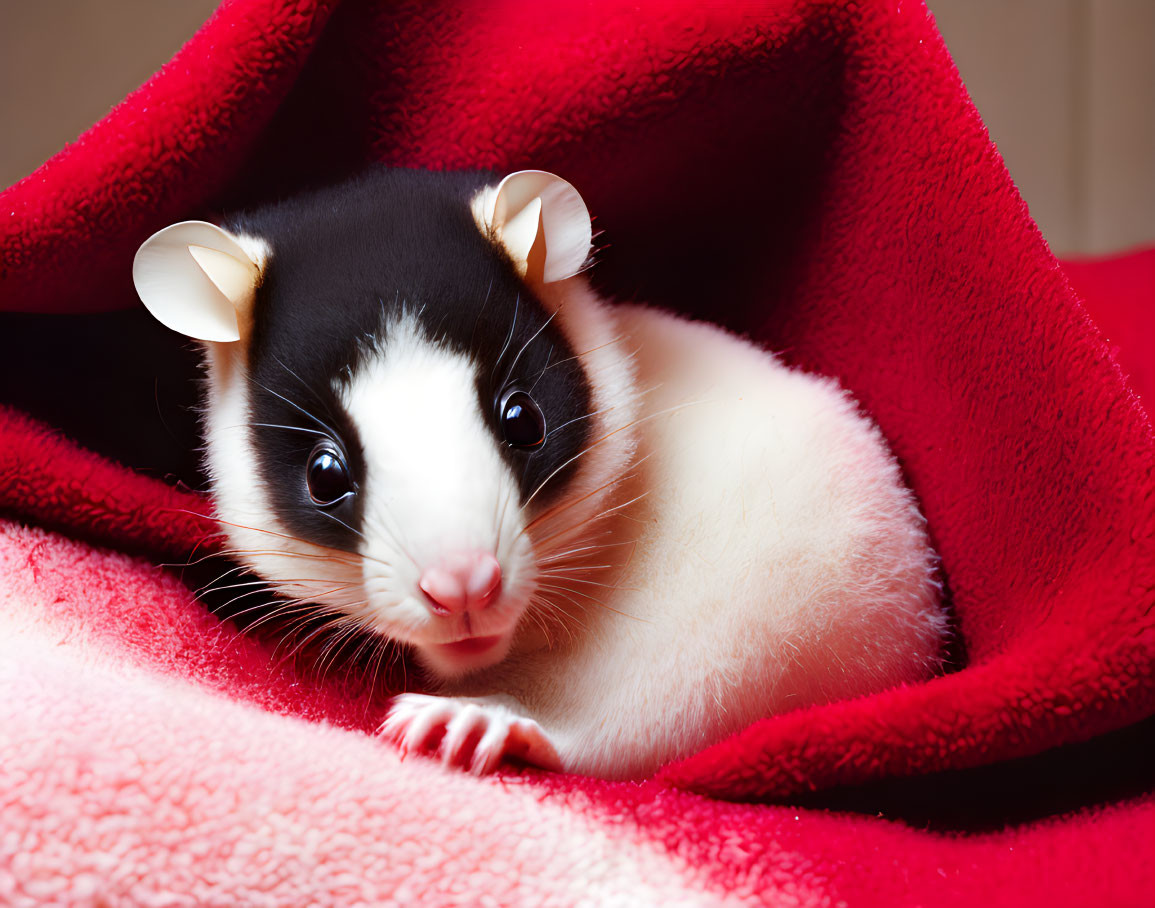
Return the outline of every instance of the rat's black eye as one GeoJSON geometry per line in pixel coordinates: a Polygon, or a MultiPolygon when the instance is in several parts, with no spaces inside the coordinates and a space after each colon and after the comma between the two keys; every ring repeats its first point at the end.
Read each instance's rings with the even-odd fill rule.
{"type": "Polygon", "coordinates": [[[315,446],[308,459],[306,470],[306,479],[310,495],[314,503],[323,507],[334,504],[353,492],[352,480],[347,467],[339,452],[333,444],[326,440],[315,446]]]}
{"type": "Polygon", "coordinates": [[[528,394],[522,391],[512,391],[504,397],[500,410],[500,423],[503,436],[508,443],[514,446],[524,448],[535,448],[544,442],[546,428],[544,414],[528,394]]]}

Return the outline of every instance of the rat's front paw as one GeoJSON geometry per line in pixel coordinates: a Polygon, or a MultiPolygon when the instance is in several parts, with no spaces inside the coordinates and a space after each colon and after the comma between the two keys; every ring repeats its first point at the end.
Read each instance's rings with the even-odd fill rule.
{"type": "Polygon", "coordinates": [[[560,769],[560,761],[556,751],[537,722],[520,716],[505,706],[479,699],[453,698],[403,693],[394,699],[388,715],[379,732],[384,737],[397,743],[403,755],[413,752],[439,754],[444,765],[463,767],[480,776],[494,770],[503,757],[514,757],[547,769],[560,769]]]}

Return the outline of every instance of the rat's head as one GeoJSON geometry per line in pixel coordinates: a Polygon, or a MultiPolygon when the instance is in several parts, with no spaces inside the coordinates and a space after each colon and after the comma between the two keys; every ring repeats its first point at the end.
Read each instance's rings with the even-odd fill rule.
{"type": "Polygon", "coordinates": [[[144,304],[166,325],[203,342],[207,375],[206,444],[215,507],[237,556],[289,598],[313,604],[339,621],[409,643],[434,673],[452,677],[504,659],[523,616],[537,601],[542,566],[574,546],[630,458],[631,376],[607,315],[577,274],[589,254],[589,215],[574,188],[557,177],[530,170],[491,184],[483,175],[382,170],[343,186],[234,218],[223,226],[185,221],[154,234],[138,251],[133,275],[144,304]]]}

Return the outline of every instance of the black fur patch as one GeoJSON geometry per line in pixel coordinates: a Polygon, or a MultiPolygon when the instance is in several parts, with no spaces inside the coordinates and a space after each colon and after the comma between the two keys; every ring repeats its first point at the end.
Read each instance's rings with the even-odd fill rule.
{"type": "Polygon", "coordinates": [[[519,485],[523,503],[545,482],[533,505],[556,498],[579,465],[571,462],[588,440],[591,391],[573,349],[517,274],[506,254],[480,234],[468,206],[476,191],[498,180],[493,174],[377,169],[347,183],[228,219],[227,229],[264,238],[273,250],[256,299],[255,326],[249,351],[253,437],[272,505],[290,531],[316,543],[349,550],[359,547],[362,506],[357,494],[326,510],[312,504],[305,482],[306,461],[322,431],[341,446],[358,485],[364,486],[364,460],[358,433],[334,392],[334,382],[356,370],[364,346],[401,307],[417,315],[429,337],[478,362],[477,403],[519,485]],[[501,396],[510,386],[529,392],[546,416],[547,442],[530,452],[511,447],[502,440],[496,412],[501,396]]]}

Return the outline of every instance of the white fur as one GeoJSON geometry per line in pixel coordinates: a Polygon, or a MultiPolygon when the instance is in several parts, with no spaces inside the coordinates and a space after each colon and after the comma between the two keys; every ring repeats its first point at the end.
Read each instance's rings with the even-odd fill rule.
{"type": "MultiPolygon", "coordinates": [[[[609,777],[637,776],[736,732],[759,718],[815,703],[865,694],[927,677],[939,663],[945,630],[924,523],[878,432],[834,382],[787,369],[773,357],[716,328],[638,307],[583,312],[603,324],[601,334],[623,333],[633,349],[638,386],[654,389],[640,400],[635,478],[614,488],[609,506],[646,495],[611,515],[600,548],[570,560],[560,584],[568,590],[558,631],[549,640],[535,639],[488,674],[448,688],[446,692],[506,707],[512,702],[542,727],[567,769],[609,777]]],[[[603,398],[628,399],[634,385],[604,386],[629,379],[608,362],[597,384],[603,398]]]]}
{"type": "Polygon", "coordinates": [[[316,603],[318,609],[340,615],[355,612],[362,597],[356,585],[349,587],[354,561],[348,554],[310,543],[292,535],[277,517],[256,466],[257,460],[251,434],[250,396],[252,384],[245,365],[245,351],[242,344],[206,344],[205,351],[208,391],[205,421],[207,464],[212,484],[215,512],[230,543],[230,552],[259,575],[269,580],[284,597],[316,603]]]}
{"type": "Polygon", "coordinates": [[[270,244],[264,238],[250,234],[232,234],[233,238],[259,270],[263,272],[271,259],[272,251],[270,244]]]}
{"type": "Polygon", "coordinates": [[[329,549],[294,536],[277,517],[256,467],[249,400],[254,386],[246,371],[244,349],[238,344],[209,344],[206,350],[209,391],[206,426],[208,461],[217,513],[236,557],[274,585],[285,597],[305,599],[362,627],[412,645],[423,662],[439,676],[450,677],[503,659],[533,589],[535,569],[529,539],[523,534],[517,484],[499,454],[477,407],[474,362],[426,339],[416,318],[406,317],[384,327],[385,346],[368,350],[350,379],[334,388],[358,429],[366,463],[361,544],[356,554],[329,549]],[[472,548],[495,552],[503,571],[502,595],[496,603],[470,617],[433,615],[417,586],[423,570],[451,553],[472,548]],[[445,654],[439,646],[471,636],[500,636],[506,638],[491,650],[471,656],[445,654]]]}
{"type": "Polygon", "coordinates": [[[367,467],[363,496],[363,582],[367,600],[366,626],[414,645],[423,661],[438,674],[452,675],[502,659],[531,592],[535,571],[528,539],[522,534],[517,483],[502,459],[477,400],[475,362],[428,339],[415,317],[404,317],[384,327],[385,345],[368,352],[347,384],[337,387],[343,405],[358,429],[367,467]],[[502,569],[502,595],[494,605],[469,615],[435,616],[417,587],[423,570],[457,551],[479,549],[495,554],[502,569]],[[505,636],[503,645],[473,659],[449,658],[437,646],[470,636],[505,636]]]}
{"type": "Polygon", "coordinates": [[[385,347],[368,352],[357,371],[337,390],[361,433],[366,460],[364,543],[356,556],[293,539],[277,519],[254,466],[243,343],[206,345],[209,394],[207,441],[216,507],[239,557],[288,596],[308,599],[347,620],[409,644],[443,682],[451,707],[401,697],[390,730],[405,740],[439,722],[498,730],[533,727],[568,769],[615,778],[643,774],[719,740],[764,716],[926,678],[939,663],[946,628],[924,523],[880,434],[832,380],[805,375],[717,328],[642,308],[607,308],[579,277],[536,288],[573,348],[593,388],[590,440],[560,501],[520,508],[516,486],[477,407],[473,363],[428,339],[412,317],[387,326],[385,347]],[[466,627],[459,616],[434,617],[416,592],[422,567],[457,548],[495,547],[505,579],[501,600],[466,627]],[[442,655],[438,646],[471,635],[502,635],[502,645],[474,660],[442,655]]]}

